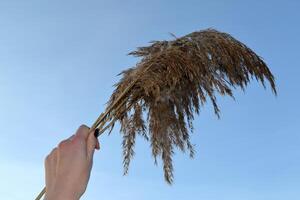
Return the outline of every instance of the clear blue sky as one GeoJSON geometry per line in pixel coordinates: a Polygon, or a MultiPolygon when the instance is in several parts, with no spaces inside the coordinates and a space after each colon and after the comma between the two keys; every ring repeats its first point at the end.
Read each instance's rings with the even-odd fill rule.
{"type": "Polygon", "coordinates": [[[263,57],[276,77],[279,94],[277,98],[254,82],[250,86],[246,92],[236,91],[236,101],[229,98],[220,98],[219,103],[222,110],[220,121],[214,116],[210,105],[205,106],[200,116],[195,119],[195,132],[191,140],[196,144],[197,155],[192,161],[185,155],[177,152],[174,158],[175,166],[175,183],[171,187],[164,182],[161,167],[154,166],[149,147],[142,139],[138,140],[135,158],[132,163],[129,175],[122,177],[121,137],[117,126],[111,136],[101,136],[102,150],[95,155],[95,163],[91,179],[84,200],[98,200],[169,199],[173,200],[192,199],[215,200],[269,200],[298,199],[300,195],[300,119],[299,115],[300,89],[299,79],[300,51],[299,1],[187,1],[144,1],[122,0],[98,1],[94,0],[80,1],[0,0],[0,7],[0,193],[0,199],[6,200],[33,199],[44,185],[43,168],[44,158],[58,142],[72,134],[82,122],[90,126],[102,110],[113,89],[112,85],[118,80],[117,74],[122,70],[134,65],[137,59],[125,55],[138,46],[145,45],[151,40],[170,39],[169,32],[179,36],[198,30],[212,27],[229,33],[246,44],[263,57]]]}

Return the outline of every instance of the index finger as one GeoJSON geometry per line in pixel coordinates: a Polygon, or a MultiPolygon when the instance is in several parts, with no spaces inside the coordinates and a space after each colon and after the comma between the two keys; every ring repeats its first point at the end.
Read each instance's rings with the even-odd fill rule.
{"type": "Polygon", "coordinates": [[[87,140],[90,130],[90,128],[89,127],[85,125],[81,125],[76,132],[76,134],[74,134],[78,137],[81,137],[85,139],[86,140],[87,140]]]}

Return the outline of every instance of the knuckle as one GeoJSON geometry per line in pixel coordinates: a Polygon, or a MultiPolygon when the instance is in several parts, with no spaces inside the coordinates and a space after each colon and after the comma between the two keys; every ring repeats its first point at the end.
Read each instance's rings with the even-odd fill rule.
{"type": "Polygon", "coordinates": [[[44,164],[47,165],[49,163],[50,159],[51,154],[50,156],[50,154],[46,156],[44,160],[44,164]]]}
{"type": "Polygon", "coordinates": [[[89,129],[89,127],[83,124],[79,127],[78,131],[88,131],[89,129]]]}
{"type": "Polygon", "coordinates": [[[44,160],[45,165],[47,165],[47,163],[49,163],[53,157],[57,150],[57,148],[55,148],[50,152],[51,153],[47,155],[44,160]]]}
{"type": "Polygon", "coordinates": [[[58,149],[66,148],[64,147],[66,146],[68,142],[65,140],[61,141],[58,145],[58,149]]]}
{"type": "Polygon", "coordinates": [[[73,139],[74,141],[83,140],[84,138],[83,134],[76,134],[74,138],[73,139]]]}
{"type": "Polygon", "coordinates": [[[51,151],[50,155],[55,155],[57,151],[57,147],[56,147],[51,151]]]}
{"type": "Polygon", "coordinates": [[[79,135],[75,136],[71,142],[73,145],[77,145],[81,144],[84,140],[84,137],[80,136],[82,135],[79,135]]]}

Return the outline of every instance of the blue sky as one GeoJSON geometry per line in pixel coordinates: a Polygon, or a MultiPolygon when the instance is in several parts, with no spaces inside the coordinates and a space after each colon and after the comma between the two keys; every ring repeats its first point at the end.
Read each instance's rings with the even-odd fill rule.
{"type": "Polygon", "coordinates": [[[43,164],[44,158],[58,142],[72,134],[81,123],[91,125],[98,115],[102,111],[113,89],[112,85],[120,79],[116,75],[122,70],[134,65],[138,59],[127,56],[128,52],[153,40],[171,39],[169,32],[181,36],[196,30],[212,27],[229,33],[246,44],[263,57],[276,77],[279,96],[275,98],[269,89],[265,90],[253,81],[245,93],[239,90],[235,91],[236,101],[226,97],[218,99],[222,112],[220,121],[214,116],[210,104],[204,107],[199,117],[195,118],[195,132],[191,139],[196,145],[197,155],[192,161],[187,156],[177,152],[174,158],[175,168],[175,181],[172,187],[163,182],[162,168],[154,166],[149,147],[142,139],[138,140],[135,158],[132,162],[129,175],[122,177],[121,138],[117,126],[111,136],[101,136],[102,149],[96,155],[91,179],[84,200],[107,199],[115,200],[150,199],[158,199],[253,200],[267,200],[296,199],[300,197],[300,119],[299,115],[300,89],[299,79],[300,5],[299,1],[215,1],[211,0],[201,1],[144,1],[122,0],[100,1],[92,0],[82,1],[72,0],[32,1],[0,0],[0,137],[0,198],[14,200],[33,199],[44,185],[43,164]]]}

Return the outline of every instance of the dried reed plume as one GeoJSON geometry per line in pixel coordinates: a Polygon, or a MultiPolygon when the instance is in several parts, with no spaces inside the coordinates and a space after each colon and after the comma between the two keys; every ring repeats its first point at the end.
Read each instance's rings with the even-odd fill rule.
{"type": "Polygon", "coordinates": [[[165,180],[170,184],[173,180],[173,172],[172,157],[175,146],[184,152],[188,150],[191,157],[195,154],[188,134],[193,131],[193,125],[194,113],[199,114],[200,108],[209,98],[213,106],[215,114],[219,117],[219,108],[216,101],[216,93],[233,97],[232,87],[244,89],[254,76],[265,88],[265,79],[269,82],[274,93],[276,94],[274,78],[264,61],[249,48],[228,34],[210,29],[189,34],[171,41],[153,41],[149,47],[140,47],[128,55],[141,57],[141,61],[134,67],[122,72],[123,77],[115,86],[116,88],[108,103],[108,108],[115,103],[116,108],[107,116],[111,122],[108,127],[112,127],[116,120],[120,121],[123,138],[124,175],[128,172],[130,161],[134,154],[135,137],[140,135],[150,142],[155,163],[158,156],[162,158],[165,180]]]}
{"type": "MultiPolygon", "coordinates": [[[[115,86],[116,88],[109,101],[105,112],[101,114],[90,129],[100,128],[100,135],[109,128],[113,128],[116,121],[120,121],[123,140],[124,174],[127,174],[130,161],[134,154],[135,137],[139,134],[151,143],[152,151],[155,161],[159,155],[163,162],[165,180],[171,184],[173,180],[173,172],[172,157],[175,147],[184,152],[188,150],[191,157],[195,154],[188,135],[193,131],[193,125],[194,113],[199,114],[200,108],[209,99],[213,105],[215,114],[219,117],[219,108],[216,101],[216,93],[233,97],[232,88],[239,88],[244,89],[254,76],[265,88],[265,79],[270,83],[272,90],[276,95],[274,78],[264,61],[249,48],[228,34],[209,29],[189,34],[171,41],[153,41],[149,47],[141,47],[129,54],[143,59],[134,67],[122,72],[123,77],[115,86]]],[[[45,187],[35,199],[40,200],[45,192],[45,187]]]]}

